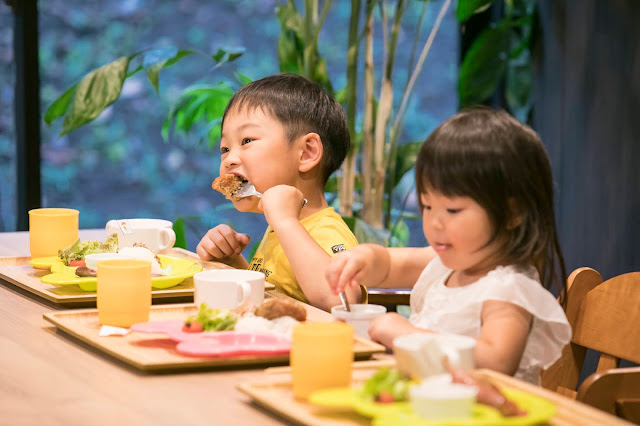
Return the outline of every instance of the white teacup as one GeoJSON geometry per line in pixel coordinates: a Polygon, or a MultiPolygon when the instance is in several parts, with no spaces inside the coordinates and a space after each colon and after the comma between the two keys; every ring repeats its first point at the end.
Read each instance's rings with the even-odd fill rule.
{"type": "Polygon", "coordinates": [[[476,341],[472,337],[450,334],[416,333],[398,337],[394,339],[393,344],[394,355],[399,369],[402,373],[418,380],[447,372],[442,362],[445,355],[450,364],[453,368],[474,369],[474,352],[476,341]]]}
{"type": "Polygon", "coordinates": [[[346,322],[350,324],[354,327],[354,333],[359,336],[368,339],[370,338],[368,332],[369,326],[374,318],[384,315],[387,310],[385,306],[372,304],[350,304],[350,311],[346,311],[345,307],[341,305],[334,306],[331,310],[332,316],[337,320],[346,322]]]}
{"type": "Polygon", "coordinates": [[[419,384],[410,387],[409,391],[412,408],[419,415],[424,418],[431,420],[456,419],[463,419],[470,418],[473,413],[473,406],[476,400],[478,389],[477,387],[451,382],[451,377],[448,373],[431,377],[424,380],[419,384]]]}
{"type": "Polygon", "coordinates": [[[209,270],[197,273],[193,276],[194,284],[194,302],[198,306],[202,303],[206,303],[210,308],[217,309],[232,309],[245,303],[249,307],[255,307],[261,305],[264,300],[265,276],[263,273],[254,271],[231,269],[224,269],[222,270],[209,270]]]}
{"type": "Polygon", "coordinates": [[[143,243],[150,249],[156,253],[162,253],[167,251],[174,246],[176,239],[176,235],[172,228],[172,222],[166,220],[156,219],[122,219],[118,220],[110,220],[105,226],[108,236],[114,233],[118,233],[118,243],[119,247],[131,247],[135,243],[143,243]]]}

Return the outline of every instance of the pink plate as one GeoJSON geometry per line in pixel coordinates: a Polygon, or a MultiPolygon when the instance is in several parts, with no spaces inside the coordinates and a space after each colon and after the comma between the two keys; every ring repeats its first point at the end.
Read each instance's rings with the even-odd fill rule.
{"type": "Polygon", "coordinates": [[[168,334],[171,332],[177,331],[181,331],[184,321],[178,320],[167,320],[163,321],[152,321],[133,324],[130,330],[143,333],[168,334]]]}
{"type": "Polygon", "coordinates": [[[144,333],[166,334],[170,339],[180,343],[175,347],[177,351],[183,354],[197,356],[204,356],[227,357],[242,355],[286,355],[290,352],[291,343],[288,338],[276,334],[263,332],[231,331],[188,333],[182,331],[184,322],[180,320],[166,320],[164,321],[153,321],[135,324],[130,327],[132,331],[144,333]]]}
{"type": "Polygon", "coordinates": [[[207,356],[226,357],[242,355],[265,355],[286,354],[290,351],[291,343],[289,339],[272,333],[242,332],[230,331],[199,333],[200,338],[190,338],[178,344],[176,348],[178,352],[189,355],[198,356],[207,356]]]}

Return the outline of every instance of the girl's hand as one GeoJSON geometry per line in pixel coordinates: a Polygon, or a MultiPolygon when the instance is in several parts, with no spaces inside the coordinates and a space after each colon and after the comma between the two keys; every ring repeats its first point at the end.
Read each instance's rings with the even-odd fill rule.
{"type": "Polygon", "coordinates": [[[373,251],[368,245],[358,245],[349,250],[340,252],[332,257],[325,271],[325,278],[334,294],[338,294],[343,291],[347,286],[356,287],[364,280],[367,275],[373,268],[373,262],[376,260],[373,251]]]}
{"type": "Polygon", "coordinates": [[[372,340],[380,343],[389,348],[392,348],[393,342],[394,339],[399,336],[419,332],[427,332],[425,330],[418,328],[411,324],[407,319],[396,313],[388,313],[383,316],[374,319],[370,325],[368,332],[372,340]]]}
{"type": "Polygon", "coordinates": [[[197,247],[196,251],[201,259],[219,261],[228,265],[238,267],[237,260],[242,257],[241,253],[250,241],[250,237],[246,234],[242,234],[235,231],[227,225],[221,224],[209,230],[201,240],[197,247]]]}
{"type": "Polygon", "coordinates": [[[258,206],[264,213],[267,221],[272,228],[280,222],[289,219],[293,219],[298,220],[304,201],[303,193],[293,186],[285,185],[277,185],[270,188],[264,192],[258,206]]]}

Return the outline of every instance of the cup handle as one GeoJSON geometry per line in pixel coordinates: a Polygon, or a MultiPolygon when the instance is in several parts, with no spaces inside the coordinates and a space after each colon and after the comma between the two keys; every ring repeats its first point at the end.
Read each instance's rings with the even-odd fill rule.
{"type": "Polygon", "coordinates": [[[239,293],[241,297],[239,298],[238,305],[242,305],[243,304],[248,300],[249,300],[251,293],[251,287],[249,283],[245,281],[238,281],[240,293],[239,293]]]}
{"type": "Polygon", "coordinates": [[[162,228],[160,232],[160,236],[159,251],[162,251],[173,247],[176,240],[176,236],[174,230],[170,228],[162,228]]]}

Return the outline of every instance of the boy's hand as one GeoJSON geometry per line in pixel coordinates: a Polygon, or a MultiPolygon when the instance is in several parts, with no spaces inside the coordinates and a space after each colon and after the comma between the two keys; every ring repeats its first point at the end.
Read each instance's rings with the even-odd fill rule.
{"type": "Polygon", "coordinates": [[[232,266],[237,266],[234,264],[238,257],[242,258],[241,254],[244,249],[250,242],[250,238],[248,235],[239,233],[235,231],[227,225],[221,224],[209,230],[201,240],[196,249],[197,253],[201,259],[219,261],[232,266]]]}
{"type": "Polygon", "coordinates": [[[288,219],[293,219],[298,220],[304,201],[303,193],[293,186],[285,185],[277,185],[264,192],[258,207],[263,210],[267,221],[273,228],[275,223],[288,219]]]}
{"type": "Polygon", "coordinates": [[[369,274],[373,267],[373,263],[376,259],[372,249],[367,245],[359,245],[348,250],[340,252],[332,257],[325,272],[325,277],[333,292],[337,294],[343,291],[348,286],[355,287],[362,283],[363,279],[369,274]]]}

